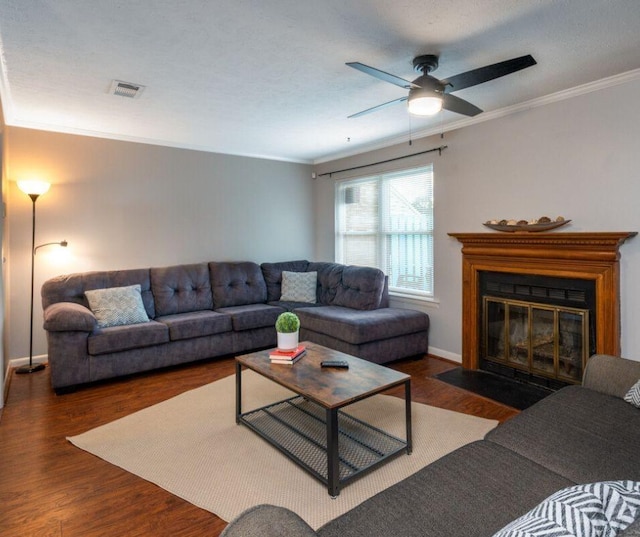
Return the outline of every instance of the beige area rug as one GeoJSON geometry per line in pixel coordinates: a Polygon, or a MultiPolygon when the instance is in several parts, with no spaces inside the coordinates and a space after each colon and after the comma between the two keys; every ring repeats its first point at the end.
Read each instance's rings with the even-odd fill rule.
{"type": "MultiPolygon", "coordinates": [[[[368,474],[344,487],[337,499],[330,499],[326,487],[279,452],[247,427],[235,424],[235,376],[230,377],[190,391],[121,419],[68,439],[73,444],[158,486],[228,521],[250,506],[267,503],[284,506],[296,512],[315,529],[458,447],[483,437],[497,422],[416,403],[412,403],[413,451],[411,455],[402,454],[368,474]]],[[[378,395],[348,407],[346,412],[405,439],[404,400],[392,396],[378,395]]],[[[246,369],[242,376],[243,412],[291,396],[289,391],[246,369]]]]}

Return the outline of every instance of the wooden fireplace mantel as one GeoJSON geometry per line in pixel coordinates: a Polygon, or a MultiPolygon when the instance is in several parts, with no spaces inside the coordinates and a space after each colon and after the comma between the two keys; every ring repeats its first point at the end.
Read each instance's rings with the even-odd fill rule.
{"type": "Polygon", "coordinates": [[[479,278],[482,271],[500,272],[591,280],[595,281],[596,299],[596,353],[620,355],[619,249],[625,240],[635,236],[638,232],[580,232],[532,233],[525,232],[505,233],[495,232],[491,233],[448,233],[462,243],[462,281],[463,293],[462,316],[463,335],[462,348],[462,366],[469,369],[477,369],[479,362],[480,314],[479,278]]]}

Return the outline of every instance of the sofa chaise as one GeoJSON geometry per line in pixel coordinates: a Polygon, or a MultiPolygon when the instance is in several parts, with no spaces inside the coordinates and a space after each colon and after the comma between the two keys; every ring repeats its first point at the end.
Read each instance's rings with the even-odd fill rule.
{"type": "Polygon", "coordinates": [[[278,263],[230,262],[206,262],[165,267],[91,272],[59,276],[44,282],[41,291],[52,386],[58,393],[86,383],[199,360],[251,351],[276,345],[275,320],[282,311],[295,311],[301,319],[300,337],[380,364],[427,353],[429,318],[424,312],[389,307],[387,279],[379,269],[299,260],[278,263]],[[306,293],[298,291],[297,285],[306,286],[306,293]]]}
{"type": "Polygon", "coordinates": [[[588,362],[582,385],[563,388],[488,433],[484,439],[467,445],[445,456],[314,531],[294,513],[282,507],[266,505],[251,508],[232,521],[223,532],[223,537],[272,537],[283,535],[290,537],[359,537],[363,536],[424,537],[491,537],[502,529],[500,537],[529,537],[539,535],[600,535],[624,537],[640,537],[640,410],[636,405],[640,405],[640,362],[604,355],[594,355],[588,362]],[[564,524],[602,523],[603,527],[580,533],[579,529],[551,532],[546,519],[562,512],[570,514],[564,524]],[[630,490],[629,508],[624,511],[612,508],[616,494],[608,496],[601,506],[593,499],[602,491],[610,491],[622,486],[630,490]],[[606,516],[626,518],[627,528],[619,532],[602,529],[610,524],[602,512],[607,511],[606,516]],[[526,524],[530,532],[518,532],[507,524],[526,524]],[[531,528],[546,526],[540,534],[531,528]],[[590,484],[615,481],[607,486],[590,484]]]}

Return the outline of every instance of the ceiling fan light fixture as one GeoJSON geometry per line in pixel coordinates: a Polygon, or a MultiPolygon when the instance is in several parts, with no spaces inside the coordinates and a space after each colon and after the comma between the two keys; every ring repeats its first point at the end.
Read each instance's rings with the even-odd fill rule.
{"type": "Polygon", "coordinates": [[[421,116],[430,116],[435,115],[441,111],[443,107],[443,91],[439,86],[439,82],[428,75],[424,75],[413,82],[419,87],[410,89],[408,97],[408,110],[410,114],[421,116]]]}
{"type": "Polygon", "coordinates": [[[439,113],[442,109],[442,97],[432,95],[430,96],[418,96],[408,100],[408,109],[411,114],[422,116],[431,116],[439,113]]]}

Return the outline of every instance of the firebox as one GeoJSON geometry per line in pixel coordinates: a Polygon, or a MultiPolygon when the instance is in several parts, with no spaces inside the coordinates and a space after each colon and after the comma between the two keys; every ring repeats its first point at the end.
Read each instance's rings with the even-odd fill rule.
{"type": "Polygon", "coordinates": [[[479,311],[482,316],[480,346],[480,368],[552,387],[580,382],[587,358],[595,351],[595,286],[593,281],[574,279],[481,271],[480,276],[479,311]]]}

